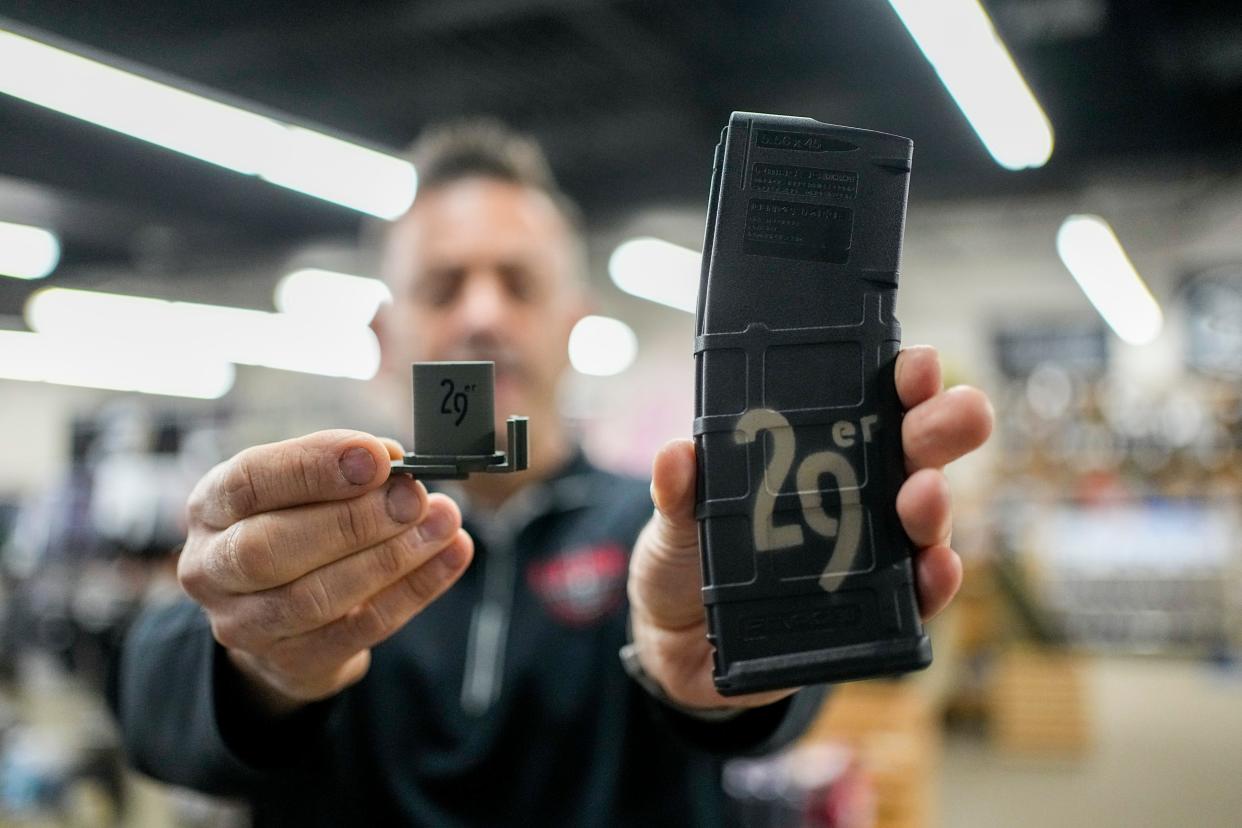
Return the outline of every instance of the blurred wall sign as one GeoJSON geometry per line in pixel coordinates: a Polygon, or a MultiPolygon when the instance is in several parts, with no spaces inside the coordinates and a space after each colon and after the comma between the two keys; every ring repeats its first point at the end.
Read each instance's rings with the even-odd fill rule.
{"type": "Polygon", "coordinates": [[[1217,267],[1191,276],[1185,284],[1184,293],[1187,314],[1186,349],[1185,360],[1190,368],[1205,374],[1229,378],[1242,377],[1242,263],[1217,267]]]}
{"type": "Polygon", "coordinates": [[[1026,378],[1041,365],[1052,363],[1069,373],[1088,378],[1101,376],[1107,371],[1109,356],[1108,337],[1104,326],[1092,322],[1051,321],[1047,323],[1028,323],[1000,327],[993,333],[993,348],[998,367],[1005,376],[1016,379],[1026,378]]]}

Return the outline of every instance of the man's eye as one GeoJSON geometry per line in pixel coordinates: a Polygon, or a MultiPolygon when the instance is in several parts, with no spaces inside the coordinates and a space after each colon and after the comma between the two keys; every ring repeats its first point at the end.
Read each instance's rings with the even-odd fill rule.
{"type": "Polygon", "coordinates": [[[415,292],[415,299],[421,303],[435,307],[441,307],[452,303],[460,288],[461,280],[460,273],[442,272],[429,274],[418,282],[415,292]]]}
{"type": "Polygon", "coordinates": [[[510,296],[519,301],[528,302],[536,298],[537,290],[536,281],[533,276],[526,268],[516,265],[501,267],[501,273],[505,287],[510,296]]]}

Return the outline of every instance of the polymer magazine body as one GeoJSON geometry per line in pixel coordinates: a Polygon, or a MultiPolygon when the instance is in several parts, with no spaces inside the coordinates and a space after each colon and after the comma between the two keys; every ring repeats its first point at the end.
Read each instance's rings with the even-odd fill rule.
{"type": "Polygon", "coordinates": [[[696,414],[694,432],[699,467],[697,501],[705,585],[703,595],[715,657],[715,686],[725,695],[915,670],[929,665],[932,649],[921,624],[914,588],[911,545],[896,515],[896,494],[905,477],[900,432],[902,414],[892,375],[901,340],[895,305],[912,151],[908,138],[824,124],[810,119],[734,112],[716,150],[696,320],[696,414]]]}

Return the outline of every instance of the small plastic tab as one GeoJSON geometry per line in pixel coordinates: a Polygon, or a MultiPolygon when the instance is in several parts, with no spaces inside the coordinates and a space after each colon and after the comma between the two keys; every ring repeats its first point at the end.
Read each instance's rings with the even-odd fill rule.
{"type": "Polygon", "coordinates": [[[414,412],[414,433],[413,450],[391,464],[391,474],[409,474],[420,479],[466,479],[471,473],[509,473],[527,469],[529,464],[528,417],[511,415],[506,422],[508,452],[495,451],[494,414],[494,362],[429,362],[413,364],[414,412]]]}

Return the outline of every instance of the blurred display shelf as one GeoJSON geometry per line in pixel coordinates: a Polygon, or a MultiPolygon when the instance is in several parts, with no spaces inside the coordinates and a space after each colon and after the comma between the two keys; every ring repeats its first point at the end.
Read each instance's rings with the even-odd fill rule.
{"type": "Polygon", "coordinates": [[[998,509],[997,564],[1009,580],[1010,600],[1024,605],[1056,641],[1087,651],[1223,655],[1242,642],[1239,627],[1242,597],[1242,529],[1237,502],[1216,498],[1160,498],[1093,503],[1067,501],[1035,503],[998,509]]]}
{"type": "Polygon", "coordinates": [[[997,565],[1007,575],[1007,601],[1020,606],[1038,640],[1066,644],[1080,651],[1211,656],[1242,652],[1242,463],[1242,383],[1185,372],[1158,386],[1138,388],[1103,370],[1090,375],[1049,360],[1012,379],[995,394],[998,427],[995,487],[990,505],[997,565]]]}
{"type": "Polygon", "coordinates": [[[936,824],[936,793],[941,751],[941,732],[932,707],[917,684],[910,681],[873,680],[843,684],[834,689],[819,717],[805,736],[803,741],[846,744],[856,752],[863,770],[874,782],[876,807],[875,828],[928,828],[936,824]]]}

